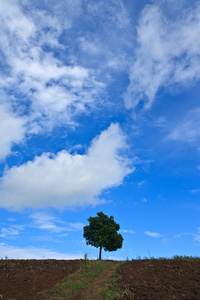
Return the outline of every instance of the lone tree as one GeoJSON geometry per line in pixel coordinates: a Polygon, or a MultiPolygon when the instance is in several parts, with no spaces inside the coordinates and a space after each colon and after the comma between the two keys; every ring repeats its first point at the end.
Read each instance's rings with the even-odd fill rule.
{"type": "Polygon", "coordinates": [[[86,240],[86,245],[91,245],[95,247],[100,248],[99,253],[99,260],[101,260],[102,247],[105,251],[115,251],[120,248],[122,247],[123,239],[122,235],[118,232],[120,228],[119,224],[118,224],[114,221],[114,217],[112,216],[109,217],[102,212],[98,212],[96,217],[90,217],[88,220],[90,224],[88,226],[84,226],[84,229],[83,227],[84,232],[83,236],[86,240]]]}

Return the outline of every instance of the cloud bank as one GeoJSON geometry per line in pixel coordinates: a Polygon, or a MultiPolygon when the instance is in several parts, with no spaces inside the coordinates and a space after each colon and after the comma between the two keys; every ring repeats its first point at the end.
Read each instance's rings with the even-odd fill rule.
{"type": "Polygon", "coordinates": [[[78,259],[83,258],[84,254],[83,253],[77,254],[60,253],[55,251],[44,248],[30,247],[26,247],[22,248],[4,245],[0,244],[1,258],[9,257],[7,258],[10,259],[67,259],[65,260],[72,259],[78,259]]]}
{"type": "Polygon", "coordinates": [[[130,161],[123,155],[123,151],[127,148],[125,137],[118,124],[112,124],[109,128],[103,132],[92,141],[91,145],[86,154],[82,155],[77,154],[73,155],[64,150],[55,155],[48,153],[35,157],[34,161],[30,161],[18,167],[13,167],[5,172],[0,184],[0,206],[13,209],[19,210],[25,207],[39,208],[49,206],[58,208],[65,207],[72,207],[76,205],[94,205],[98,203],[100,194],[106,189],[120,185],[123,181],[124,177],[135,170],[130,167],[130,161]]]}

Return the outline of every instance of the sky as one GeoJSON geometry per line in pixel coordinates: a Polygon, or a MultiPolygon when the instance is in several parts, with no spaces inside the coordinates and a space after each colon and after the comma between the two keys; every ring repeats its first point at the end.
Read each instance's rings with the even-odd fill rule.
{"type": "Polygon", "coordinates": [[[122,248],[114,252],[103,252],[102,257],[122,260],[140,257],[171,257],[175,255],[200,256],[200,69],[200,3],[196,0],[86,0],[34,0],[0,0],[0,258],[28,259],[35,258],[80,259],[86,254],[91,258],[98,258],[98,249],[87,245],[83,237],[83,227],[88,224],[88,218],[101,211],[113,217],[120,226],[120,232],[124,239],[122,248]]]}

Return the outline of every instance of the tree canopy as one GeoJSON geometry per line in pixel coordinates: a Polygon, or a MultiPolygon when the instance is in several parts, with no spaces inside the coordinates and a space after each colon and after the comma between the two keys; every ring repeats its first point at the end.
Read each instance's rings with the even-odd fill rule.
{"type": "Polygon", "coordinates": [[[99,253],[99,258],[101,261],[101,257],[102,249],[106,251],[115,251],[120,248],[122,247],[123,239],[122,235],[118,232],[120,228],[120,225],[115,222],[113,216],[107,217],[109,216],[105,215],[102,211],[98,212],[96,217],[92,217],[88,218],[89,224],[88,226],[84,226],[83,231],[84,229],[84,233],[83,235],[86,240],[86,245],[91,245],[95,247],[100,248],[99,253]]]}

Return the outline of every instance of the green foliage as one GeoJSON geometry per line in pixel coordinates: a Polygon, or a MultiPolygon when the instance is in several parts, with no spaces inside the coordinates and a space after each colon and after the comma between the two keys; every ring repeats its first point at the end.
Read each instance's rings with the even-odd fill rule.
{"type": "Polygon", "coordinates": [[[117,273],[113,275],[110,281],[110,287],[107,292],[104,293],[103,298],[104,299],[106,300],[115,299],[118,294],[119,294],[120,290],[118,286],[118,283],[121,278],[121,276],[117,273]]]}
{"type": "Polygon", "coordinates": [[[85,270],[90,268],[91,264],[90,260],[88,258],[88,254],[86,254],[88,253],[84,254],[84,262],[83,267],[85,270]]]}
{"type": "Polygon", "coordinates": [[[122,235],[118,232],[120,228],[119,224],[118,224],[114,221],[114,217],[112,216],[109,217],[102,212],[98,212],[96,217],[90,217],[88,220],[90,225],[83,227],[84,233],[83,235],[86,240],[86,244],[89,245],[99,248],[100,248],[100,254],[99,258],[101,259],[101,249],[104,249],[106,251],[115,251],[120,248],[122,247],[123,239],[122,235]]]}
{"type": "Polygon", "coordinates": [[[196,257],[195,255],[195,257],[191,256],[184,256],[186,255],[183,256],[175,255],[171,258],[177,260],[183,259],[188,260],[199,260],[200,258],[200,257],[196,257]]]}
{"type": "Polygon", "coordinates": [[[2,258],[1,256],[1,260],[6,259],[4,260],[8,260],[8,256],[6,254],[5,258],[2,258]]]}
{"type": "MultiPolygon", "coordinates": [[[[180,259],[189,260],[200,260],[200,257],[194,256],[186,256],[174,255],[174,256],[170,258],[166,257],[157,257],[159,258],[150,257],[150,258],[145,256],[145,257],[142,258],[141,256],[137,256],[136,259],[136,260],[182,260],[180,259]]],[[[133,262],[135,259],[132,259],[133,262]]]]}
{"type": "MultiPolygon", "coordinates": [[[[136,258],[137,260],[141,260],[142,259],[141,256],[138,255],[136,258]]],[[[133,260],[133,259],[132,258],[132,260],[133,260]]]]}

